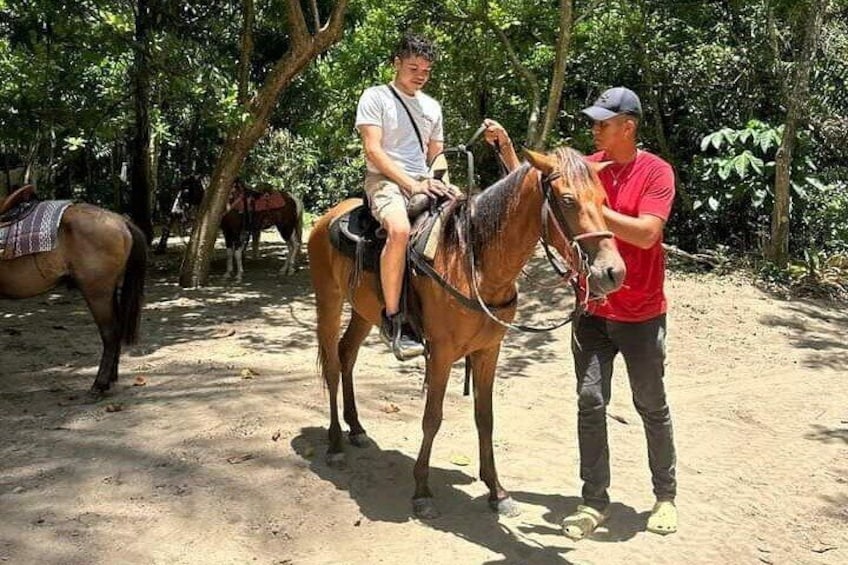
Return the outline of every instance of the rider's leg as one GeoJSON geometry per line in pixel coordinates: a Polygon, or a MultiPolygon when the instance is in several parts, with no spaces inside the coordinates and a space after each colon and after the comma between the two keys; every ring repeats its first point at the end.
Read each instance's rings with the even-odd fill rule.
{"type": "Polygon", "coordinates": [[[399,305],[406,263],[406,250],[409,237],[410,226],[405,209],[393,209],[383,216],[383,226],[387,234],[385,245],[381,255],[380,263],[381,273],[381,281],[385,302],[385,309],[388,316],[396,314],[400,309],[399,305]]]}
{"type": "Polygon", "coordinates": [[[409,237],[410,226],[406,209],[406,199],[398,186],[383,177],[369,175],[366,179],[366,190],[369,196],[372,213],[386,231],[387,237],[380,261],[381,283],[385,305],[380,331],[382,339],[392,347],[393,352],[398,359],[403,360],[422,354],[424,349],[421,343],[408,328],[400,314],[400,305],[406,262],[406,250],[409,237]]]}

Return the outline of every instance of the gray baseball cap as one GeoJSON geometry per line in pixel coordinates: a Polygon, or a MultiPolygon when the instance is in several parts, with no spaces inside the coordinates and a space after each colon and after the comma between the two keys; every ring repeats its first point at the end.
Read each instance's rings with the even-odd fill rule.
{"type": "Polygon", "coordinates": [[[606,120],[618,115],[624,114],[638,117],[642,117],[642,110],[641,103],[638,96],[631,90],[625,87],[615,87],[607,90],[600,95],[591,106],[581,111],[595,121],[606,120]]]}

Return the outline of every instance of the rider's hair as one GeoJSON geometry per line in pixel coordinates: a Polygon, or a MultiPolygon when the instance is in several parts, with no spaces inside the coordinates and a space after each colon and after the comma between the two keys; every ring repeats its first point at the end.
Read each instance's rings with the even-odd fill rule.
{"type": "Polygon", "coordinates": [[[432,63],[436,61],[438,54],[434,43],[430,40],[414,33],[406,33],[401,39],[396,48],[393,57],[404,59],[412,57],[420,57],[432,63]]]}

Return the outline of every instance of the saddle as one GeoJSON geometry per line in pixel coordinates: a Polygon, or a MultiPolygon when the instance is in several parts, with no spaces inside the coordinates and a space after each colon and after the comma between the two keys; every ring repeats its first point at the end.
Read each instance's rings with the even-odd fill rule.
{"type": "MultiPolygon", "coordinates": [[[[386,236],[379,223],[372,215],[367,204],[363,203],[334,220],[330,227],[330,239],[333,246],[344,255],[354,260],[355,267],[352,275],[351,286],[356,285],[363,271],[376,273],[379,269],[380,259],[386,236]]],[[[448,200],[437,201],[423,194],[412,197],[407,205],[407,211],[412,227],[409,245],[410,251],[431,261],[435,255],[440,237],[443,218],[456,204],[448,200]]]]}
{"type": "Polygon", "coordinates": [[[35,192],[36,188],[34,185],[27,185],[16,190],[11,195],[7,196],[0,206],[0,225],[8,225],[21,220],[34,210],[37,200],[35,192]]]}

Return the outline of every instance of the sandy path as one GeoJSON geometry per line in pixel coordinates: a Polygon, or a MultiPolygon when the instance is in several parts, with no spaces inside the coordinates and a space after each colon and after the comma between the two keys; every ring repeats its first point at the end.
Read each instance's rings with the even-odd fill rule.
{"type": "MultiPolygon", "coordinates": [[[[593,539],[575,543],[560,535],[558,522],[578,501],[574,384],[566,330],[543,336],[510,334],[505,342],[496,389],[496,458],[502,481],[524,508],[521,517],[501,520],[486,509],[486,488],[477,478],[476,441],[471,400],[462,396],[461,365],[455,368],[445,407],[445,422],[434,446],[431,480],[443,517],[426,524],[410,518],[411,472],[420,439],[422,364],[397,364],[371,335],[358,363],[357,386],[361,418],[376,446],[350,450],[347,470],[325,466],[327,400],[315,373],[314,313],[307,272],[281,282],[272,275],[279,263],[267,257],[251,265],[243,286],[216,284],[200,291],[183,291],[172,283],[175,255],[154,263],[144,324],[144,343],[123,356],[121,382],[109,399],[92,405],[83,398],[96,370],[99,340],[78,295],[63,291],[26,301],[0,302],[0,563],[347,563],[492,563],[791,563],[834,564],[848,562],[848,350],[845,308],[809,302],[778,300],[737,279],[671,273],[668,385],[679,453],[681,532],[665,539],[643,531],[652,501],[643,433],[619,366],[610,411],[614,512],[608,528],[593,539]],[[458,455],[472,459],[469,467],[451,463],[458,455]],[[146,386],[131,386],[141,376],[146,386]]],[[[538,290],[523,298],[521,312],[534,321],[542,321],[538,290]]],[[[265,246],[266,255],[283,253],[278,242],[265,246]]]]}

